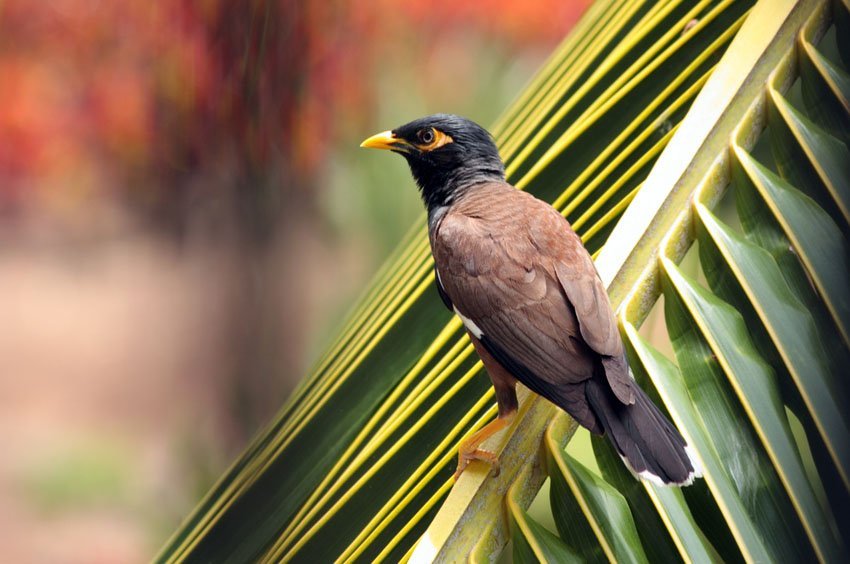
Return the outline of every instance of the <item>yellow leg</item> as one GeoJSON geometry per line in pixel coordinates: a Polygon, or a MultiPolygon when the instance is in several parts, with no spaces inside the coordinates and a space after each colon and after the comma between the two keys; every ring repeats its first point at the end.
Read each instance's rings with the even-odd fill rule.
{"type": "Polygon", "coordinates": [[[499,431],[510,425],[516,413],[515,409],[503,416],[498,417],[464,440],[459,447],[458,465],[453,479],[457,480],[471,460],[481,460],[490,464],[494,472],[494,475],[498,475],[500,470],[498,457],[496,453],[478,448],[480,444],[499,431]]]}

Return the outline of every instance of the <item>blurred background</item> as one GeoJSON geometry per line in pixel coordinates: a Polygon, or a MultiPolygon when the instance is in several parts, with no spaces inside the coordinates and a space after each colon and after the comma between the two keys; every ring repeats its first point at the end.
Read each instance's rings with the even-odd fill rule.
{"type": "Polygon", "coordinates": [[[200,1],[0,0],[0,501],[0,562],[137,562],[149,559],[261,425],[267,422],[334,335],[346,313],[395,244],[423,212],[403,158],[357,149],[362,138],[426,114],[451,111],[490,125],[581,15],[588,2],[501,0],[200,1]]]}

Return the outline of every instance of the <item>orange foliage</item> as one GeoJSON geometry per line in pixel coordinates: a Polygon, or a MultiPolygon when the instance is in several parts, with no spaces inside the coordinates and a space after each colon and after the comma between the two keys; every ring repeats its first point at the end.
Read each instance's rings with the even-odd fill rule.
{"type": "Polygon", "coordinates": [[[376,68],[400,46],[412,44],[413,64],[423,66],[423,81],[436,80],[428,55],[448,32],[493,38],[511,50],[555,45],[583,11],[586,2],[502,0],[456,0],[452,2],[379,0],[324,1],[126,0],[120,2],[73,0],[43,2],[7,0],[0,2],[0,209],[13,210],[17,201],[39,192],[46,198],[76,191],[119,198],[131,192],[150,192],[149,198],[168,200],[194,172],[229,161],[235,177],[277,176],[293,178],[295,188],[315,173],[342,123],[362,123],[374,108],[376,68]]]}

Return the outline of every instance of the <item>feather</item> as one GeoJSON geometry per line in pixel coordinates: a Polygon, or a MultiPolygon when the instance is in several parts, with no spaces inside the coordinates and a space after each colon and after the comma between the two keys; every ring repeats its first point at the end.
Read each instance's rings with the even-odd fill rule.
{"type": "Polygon", "coordinates": [[[682,437],[633,381],[607,294],[589,255],[567,221],[550,206],[502,182],[490,182],[468,190],[449,207],[430,232],[439,288],[471,333],[488,355],[485,364],[497,389],[505,389],[504,374],[509,374],[533,391],[559,406],[592,432],[607,435],[631,470],[641,477],[663,483],[685,484],[696,473],[682,437]]]}

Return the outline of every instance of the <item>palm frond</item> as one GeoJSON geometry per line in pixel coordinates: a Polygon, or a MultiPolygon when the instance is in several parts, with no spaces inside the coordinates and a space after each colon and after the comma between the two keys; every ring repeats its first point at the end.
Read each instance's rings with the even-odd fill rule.
{"type": "Polygon", "coordinates": [[[635,2],[598,1],[494,128],[513,184],[551,202],[570,220],[592,253],[615,305],[636,377],[667,410],[705,466],[705,479],[682,491],[634,481],[605,442],[592,442],[601,476],[562,451],[576,425],[547,402],[523,390],[516,424],[492,441],[502,451],[499,476],[477,462],[452,485],[456,443],[496,415],[493,394],[461,326],[438,302],[423,221],[416,226],[360,303],[341,336],[273,422],[251,444],[164,548],[159,560],[415,561],[493,557],[512,537],[516,560],[776,560],[795,557],[834,560],[843,554],[850,494],[847,418],[839,408],[850,396],[840,373],[850,355],[848,335],[848,126],[850,116],[847,44],[850,11],[846,3],[770,1],[635,2]],[[525,510],[547,476],[557,532],[545,529],[525,510]],[[640,328],[663,295],[662,338],[647,339],[640,328]],[[680,263],[696,241],[694,267],[680,263]]]}

